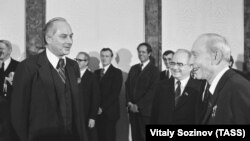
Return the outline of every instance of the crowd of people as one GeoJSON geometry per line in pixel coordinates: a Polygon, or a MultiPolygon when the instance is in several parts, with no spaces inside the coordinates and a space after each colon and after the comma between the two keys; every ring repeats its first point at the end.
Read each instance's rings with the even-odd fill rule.
{"type": "MultiPolygon", "coordinates": [[[[10,57],[12,49],[11,43],[6,40],[0,40],[0,141],[116,141],[116,125],[120,115],[120,104],[119,97],[123,83],[122,71],[111,64],[114,54],[110,48],[103,48],[100,52],[100,59],[102,67],[93,72],[89,69],[90,55],[85,52],[79,52],[74,60],[66,57],[70,52],[73,42],[73,33],[70,25],[65,18],[52,18],[46,25],[44,29],[45,50],[39,54],[31,56],[20,63],[10,57]]],[[[160,72],[151,59],[152,55],[152,47],[147,43],[140,43],[137,47],[139,63],[132,66],[125,81],[126,103],[131,129],[132,141],[146,141],[145,125],[149,124],[176,125],[182,125],[237,124],[250,124],[250,83],[242,72],[232,69],[232,60],[231,51],[227,41],[223,36],[213,33],[206,33],[199,36],[193,45],[191,50],[179,49],[175,52],[169,50],[164,52],[162,56],[166,69],[160,72]]]]}

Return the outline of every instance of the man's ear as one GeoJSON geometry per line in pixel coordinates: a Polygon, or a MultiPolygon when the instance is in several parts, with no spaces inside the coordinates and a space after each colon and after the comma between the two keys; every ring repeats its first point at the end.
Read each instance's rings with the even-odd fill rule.
{"type": "Polygon", "coordinates": [[[50,43],[52,40],[50,35],[46,35],[45,38],[46,43],[50,43]]]}
{"type": "Polygon", "coordinates": [[[212,65],[218,65],[223,59],[223,55],[222,51],[218,50],[217,50],[213,53],[212,54],[212,65]]]}

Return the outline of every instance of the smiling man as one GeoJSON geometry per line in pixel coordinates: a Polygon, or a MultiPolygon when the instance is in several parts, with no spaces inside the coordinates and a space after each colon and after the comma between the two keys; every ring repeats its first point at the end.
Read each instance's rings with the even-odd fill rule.
{"type": "Polygon", "coordinates": [[[53,141],[57,140],[64,141],[69,141],[73,140],[78,141],[86,141],[86,135],[84,121],[84,117],[80,103],[77,80],[80,76],[78,64],[74,61],[64,56],[69,55],[73,40],[73,34],[69,23],[63,18],[54,18],[47,23],[45,27],[45,32],[46,50],[39,54],[31,57],[25,60],[18,65],[15,76],[14,77],[11,107],[11,120],[15,131],[20,141],[53,141]]]}
{"type": "Polygon", "coordinates": [[[159,73],[157,69],[154,64],[150,61],[150,57],[152,53],[152,49],[150,45],[147,43],[142,43],[138,45],[137,49],[138,53],[138,57],[141,63],[132,66],[129,72],[128,77],[125,84],[126,88],[127,102],[129,115],[129,119],[131,124],[132,136],[132,140],[135,141],[145,141],[145,125],[149,123],[151,112],[151,108],[154,95],[154,91],[155,85],[159,78],[159,73]]]}
{"type": "Polygon", "coordinates": [[[196,124],[196,112],[195,114],[196,106],[196,102],[199,96],[202,92],[202,82],[194,79],[190,77],[190,75],[192,68],[192,58],[191,54],[188,50],[182,49],[178,49],[174,55],[170,64],[170,69],[173,76],[170,80],[164,80],[160,82],[156,89],[153,105],[151,117],[151,123],[154,124],[196,124]]]}
{"type": "MultiPolygon", "coordinates": [[[[207,103],[204,114],[201,119],[201,124],[250,124],[250,83],[244,78],[231,69],[229,67],[230,56],[231,50],[225,38],[220,35],[213,33],[209,33],[199,36],[198,39],[194,43],[192,49],[192,53],[194,57],[194,74],[197,79],[204,79],[208,82],[207,86],[207,90],[202,97],[203,103],[207,103]]],[[[201,110],[200,113],[204,113],[201,110]]]]}

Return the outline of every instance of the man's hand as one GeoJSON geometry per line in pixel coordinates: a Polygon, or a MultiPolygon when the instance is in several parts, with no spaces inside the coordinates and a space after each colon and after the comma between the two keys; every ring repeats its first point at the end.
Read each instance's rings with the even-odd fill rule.
{"type": "Polygon", "coordinates": [[[132,112],[136,113],[139,112],[138,107],[137,105],[132,103],[133,102],[128,102],[128,109],[132,112]]]}
{"type": "Polygon", "coordinates": [[[93,128],[95,125],[95,120],[93,119],[89,119],[88,126],[89,128],[93,128]]]}
{"type": "Polygon", "coordinates": [[[102,114],[102,108],[99,107],[98,112],[97,114],[100,115],[102,114]]]}

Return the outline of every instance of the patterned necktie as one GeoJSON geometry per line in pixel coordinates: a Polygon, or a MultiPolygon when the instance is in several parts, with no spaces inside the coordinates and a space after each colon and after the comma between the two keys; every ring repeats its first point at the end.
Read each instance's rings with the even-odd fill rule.
{"type": "Polygon", "coordinates": [[[65,64],[64,59],[59,59],[59,61],[56,68],[57,68],[58,73],[60,77],[64,84],[65,84],[66,80],[65,71],[65,64]]]}
{"type": "Polygon", "coordinates": [[[181,95],[181,82],[179,80],[176,82],[177,86],[177,87],[175,91],[175,106],[176,106],[181,95]]]}

